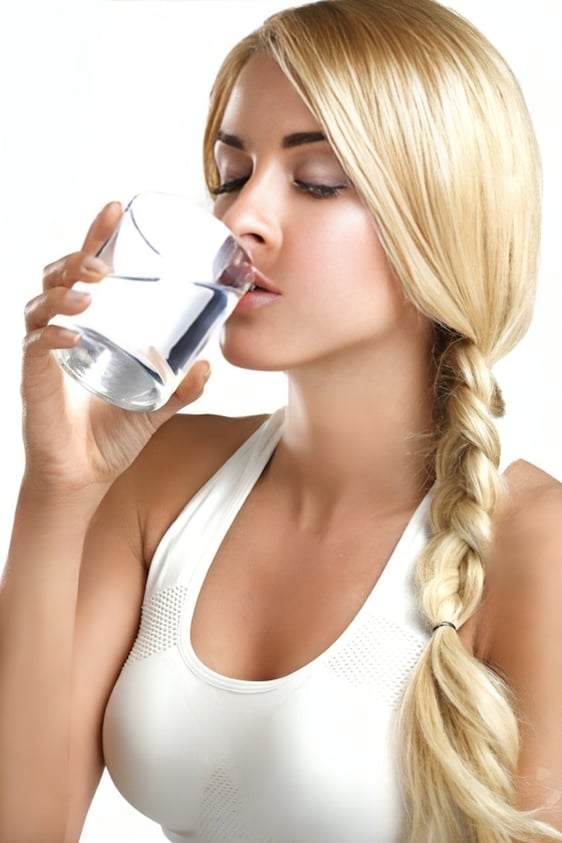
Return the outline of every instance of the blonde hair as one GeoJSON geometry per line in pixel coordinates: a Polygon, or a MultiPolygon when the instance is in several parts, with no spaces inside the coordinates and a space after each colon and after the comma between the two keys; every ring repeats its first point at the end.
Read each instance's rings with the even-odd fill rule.
{"type": "MultiPolygon", "coordinates": [[[[383,247],[408,299],[434,323],[436,332],[434,491],[431,514],[434,534],[417,565],[420,604],[431,629],[446,621],[458,628],[475,612],[481,600],[487,559],[492,541],[492,521],[504,491],[499,471],[500,445],[493,418],[504,410],[491,367],[522,338],[531,320],[537,271],[541,202],[539,154],[522,91],[508,66],[491,44],[465,19],[431,0],[323,0],[278,13],[232,49],[220,70],[213,90],[204,145],[204,162],[209,189],[218,186],[213,147],[227,101],[240,70],[256,52],[274,58],[323,127],[339,160],[373,214],[383,247]]],[[[519,748],[518,726],[509,690],[495,673],[467,652],[454,629],[444,624],[433,633],[406,689],[399,716],[403,780],[411,840],[417,843],[493,842],[534,839],[540,834],[562,841],[562,836],[516,807],[516,773],[519,748]]]]}

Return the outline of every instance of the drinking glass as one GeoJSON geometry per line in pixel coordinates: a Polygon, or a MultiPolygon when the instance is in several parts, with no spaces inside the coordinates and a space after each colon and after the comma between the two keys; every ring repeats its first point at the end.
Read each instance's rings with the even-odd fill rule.
{"type": "Polygon", "coordinates": [[[165,193],[147,192],[137,194],[127,205],[117,228],[96,255],[108,265],[111,272],[98,283],[77,282],[73,287],[91,294],[91,303],[85,311],[75,316],[56,316],[52,322],[80,333],[75,347],[56,350],[61,367],[87,389],[109,402],[127,410],[150,411],[164,405],[210,337],[224,322],[253,282],[254,271],[249,257],[228,228],[211,214],[186,197],[165,193]]]}

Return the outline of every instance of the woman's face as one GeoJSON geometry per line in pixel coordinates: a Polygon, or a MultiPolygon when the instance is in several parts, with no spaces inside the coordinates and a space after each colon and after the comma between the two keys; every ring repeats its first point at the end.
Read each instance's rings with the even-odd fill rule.
{"type": "Polygon", "coordinates": [[[214,151],[221,182],[215,202],[215,212],[244,244],[261,276],[256,283],[264,288],[245,295],[225,326],[222,345],[225,358],[236,365],[257,369],[289,370],[346,354],[366,353],[400,334],[410,337],[414,322],[419,330],[420,316],[404,298],[379,242],[374,222],[323,135],[322,128],[272,58],[257,55],[250,60],[240,74],[225,111],[214,151]]]}

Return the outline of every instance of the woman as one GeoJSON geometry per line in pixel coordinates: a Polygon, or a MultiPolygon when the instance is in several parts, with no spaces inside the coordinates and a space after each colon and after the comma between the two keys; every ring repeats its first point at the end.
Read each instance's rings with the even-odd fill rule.
{"type": "Polygon", "coordinates": [[[493,421],[503,404],[490,368],[523,336],[531,316],[538,247],[539,165],[534,137],[520,89],[500,56],[468,23],[431,0],[331,0],[280,13],[235,47],[220,70],[212,96],[205,145],[206,173],[216,212],[247,247],[258,271],[258,288],[243,298],[224,330],[223,353],[236,366],[288,372],[288,408],[268,418],[226,418],[176,414],[202,392],[209,367],[198,362],[166,407],[150,415],[129,414],[91,399],[74,406],[51,350],[73,344],[75,336],[47,324],[55,313],[79,313],[89,302],[69,289],[78,278],[97,282],[106,271],[92,256],[119,219],[120,206],[109,204],[92,225],[81,250],[46,268],[43,293],[28,305],[23,381],[27,457],[0,606],[1,652],[0,838],[14,842],[76,841],[105,762],[123,796],[162,825],[170,841],[428,841],[561,840],[562,737],[559,724],[562,671],[559,661],[562,491],[559,482],[523,461],[500,473],[500,445],[493,421]]]}

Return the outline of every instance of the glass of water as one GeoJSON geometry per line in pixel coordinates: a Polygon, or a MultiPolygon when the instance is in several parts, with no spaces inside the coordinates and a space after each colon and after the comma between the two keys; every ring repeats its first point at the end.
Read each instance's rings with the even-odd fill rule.
{"type": "Polygon", "coordinates": [[[163,405],[176,389],[190,365],[212,335],[226,320],[243,294],[253,285],[254,272],[250,258],[225,225],[188,198],[174,194],[147,192],[136,195],[127,205],[117,228],[96,255],[108,265],[110,273],[98,283],[76,282],[74,289],[88,291],[92,299],[88,309],[75,316],[57,316],[51,322],[80,333],[75,347],[56,350],[56,355],[62,368],[91,392],[122,408],[137,411],[152,411],[163,405]]]}

